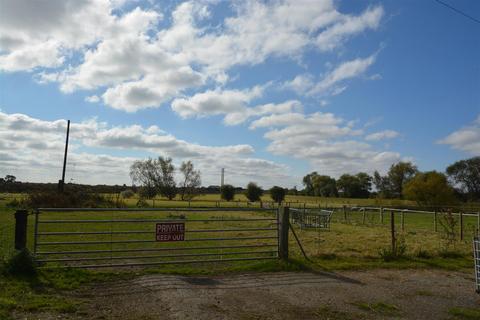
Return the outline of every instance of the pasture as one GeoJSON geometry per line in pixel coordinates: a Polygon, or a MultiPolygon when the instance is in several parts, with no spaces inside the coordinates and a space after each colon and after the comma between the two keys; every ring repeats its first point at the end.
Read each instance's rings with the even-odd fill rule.
{"type": "MultiPolygon", "coordinates": [[[[213,275],[262,271],[345,272],[355,273],[364,270],[401,270],[406,269],[427,270],[446,270],[468,275],[472,281],[473,263],[471,248],[471,240],[477,226],[477,216],[464,216],[464,239],[460,241],[458,223],[456,227],[457,233],[454,241],[446,240],[445,231],[440,224],[441,214],[435,233],[432,215],[420,213],[405,213],[402,232],[400,213],[394,214],[397,237],[404,249],[402,256],[395,259],[385,259],[381,253],[391,245],[390,214],[385,213],[382,220],[377,211],[346,210],[346,218],[341,206],[349,200],[351,206],[366,205],[375,206],[380,204],[370,199],[328,199],[316,198],[312,199],[291,196],[285,200],[293,206],[304,207],[302,201],[308,200],[306,208],[337,207],[333,215],[330,230],[302,229],[296,225],[292,225],[308,257],[304,258],[297,242],[291,233],[289,237],[290,263],[274,260],[219,261],[206,263],[152,265],[130,268],[110,268],[90,271],[73,269],[41,269],[34,278],[12,278],[3,274],[0,278],[6,290],[0,292],[0,319],[11,317],[12,313],[25,314],[38,312],[57,313],[78,313],[84,302],[76,296],[70,297],[57,293],[67,289],[82,290],[85,286],[105,284],[121,279],[125,281],[141,275],[160,274],[200,275],[208,277],[213,275]]],[[[153,212],[149,211],[121,212],[114,211],[94,212],[46,212],[42,218],[47,220],[118,219],[183,219],[204,220],[220,218],[247,219],[275,218],[274,212],[257,212],[253,208],[260,205],[241,201],[228,203],[219,201],[218,195],[205,195],[193,200],[189,207],[218,207],[215,212],[153,212]],[[252,207],[251,211],[222,211],[221,207],[237,207],[246,209],[247,205],[252,207]]],[[[233,246],[240,244],[239,240],[209,240],[212,236],[222,238],[234,237],[243,238],[255,237],[264,233],[273,234],[268,230],[241,230],[245,225],[240,221],[199,221],[193,222],[186,228],[199,231],[213,228],[212,224],[219,223],[215,228],[238,230],[211,233],[201,232],[194,234],[195,238],[205,238],[201,246],[233,246]]],[[[96,250],[108,249],[123,250],[145,248],[155,249],[156,244],[132,243],[115,243],[133,238],[127,234],[94,234],[79,236],[57,234],[45,237],[40,241],[73,242],[83,240],[114,243],[92,244],[87,247],[96,250]]],[[[14,209],[4,206],[8,202],[23,195],[1,195],[0,200],[0,256],[7,258],[13,251],[14,209]]],[[[54,224],[42,225],[41,232],[90,231],[94,232],[125,231],[132,227],[124,225],[71,223],[66,225],[54,224]]],[[[192,252],[206,255],[205,259],[226,260],[244,256],[239,248],[223,248],[219,250],[201,249],[192,252]]],[[[133,252],[116,254],[127,259],[127,263],[143,262],[148,263],[158,261],[150,257],[143,258],[144,252],[133,252]]],[[[39,249],[51,251],[64,250],[66,246],[69,251],[84,250],[85,246],[78,244],[66,245],[49,245],[39,249]]],[[[154,199],[157,207],[188,207],[188,202],[154,199]]],[[[254,255],[249,256],[276,257],[275,252],[267,247],[253,249],[254,255]]],[[[180,254],[191,252],[182,250],[192,243],[166,243],[165,248],[179,248],[173,253],[180,254]]],[[[33,249],[34,218],[30,216],[28,227],[28,247],[33,249]]],[[[245,239],[241,244],[275,244],[275,239],[245,239]]],[[[272,228],[269,221],[252,221],[247,228],[256,229],[272,228]]],[[[152,224],[137,224],[134,230],[152,232],[152,224]]],[[[94,253],[88,257],[103,259],[95,262],[112,262],[107,257],[94,253]]],[[[49,257],[56,259],[68,259],[78,255],[64,254],[49,257]]],[[[151,239],[149,234],[139,234],[133,239],[144,240],[151,239]]],[[[48,262],[48,266],[62,266],[71,262],[48,262]]],[[[127,205],[134,207],[136,199],[126,199],[127,205]]],[[[178,257],[163,257],[162,261],[178,260],[178,257]]],[[[403,202],[404,207],[412,204],[403,202]]],[[[180,259],[193,259],[189,256],[180,259]]]]}

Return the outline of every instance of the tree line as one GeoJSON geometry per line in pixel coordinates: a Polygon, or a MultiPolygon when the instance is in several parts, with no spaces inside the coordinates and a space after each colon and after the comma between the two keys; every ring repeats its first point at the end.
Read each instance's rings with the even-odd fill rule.
{"type": "Polygon", "coordinates": [[[305,188],[299,193],[311,196],[358,198],[376,197],[390,199],[402,199],[413,200],[420,204],[429,206],[449,204],[459,200],[464,201],[480,201],[480,156],[458,161],[448,166],[444,173],[435,171],[420,172],[417,167],[410,162],[399,162],[391,165],[386,175],[382,175],[376,170],[372,176],[364,172],[353,174],[344,174],[335,179],[327,175],[322,175],[315,171],[304,176],[302,181],[305,188]],[[375,191],[371,190],[375,187],[375,191]]]}

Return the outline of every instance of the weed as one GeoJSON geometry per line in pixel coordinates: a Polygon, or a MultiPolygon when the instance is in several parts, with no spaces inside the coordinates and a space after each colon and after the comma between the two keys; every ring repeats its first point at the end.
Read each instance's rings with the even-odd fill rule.
{"type": "Polygon", "coordinates": [[[36,275],[36,264],[34,258],[27,249],[23,249],[11,257],[6,263],[4,268],[7,273],[11,275],[20,276],[32,276],[36,275]]]}
{"type": "Polygon", "coordinates": [[[363,302],[355,302],[357,303],[353,303],[353,305],[357,306],[359,309],[383,315],[390,316],[394,316],[399,314],[400,313],[400,309],[396,306],[392,304],[388,304],[384,302],[369,303],[363,302]]]}
{"type": "Polygon", "coordinates": [[[453,316],[457,319],[468,320],[480,319],[480,309],[474,308],[473,308],[454,307],[454,308],[449,309],[448,313],[453,316]]]}

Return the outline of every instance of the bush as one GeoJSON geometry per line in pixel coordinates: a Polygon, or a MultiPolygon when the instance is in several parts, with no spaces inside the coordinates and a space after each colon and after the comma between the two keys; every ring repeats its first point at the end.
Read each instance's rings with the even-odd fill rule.
{"type": "Polygon", "coordinates": [[[256,184],[252,182],[250,182],[247,186],[246,190],[245,195],[250,202],[252,202],[259,201],[261,196],[262,196],[263,192],[262,188],[261,188],[256,184]]]}
{"type": "Polygon", "coordinates": [[[7,206],[5,207],[12,208],[19,208],[23,206],[24,205],[22,201],[18,201],[15,197],[14,199],[10,201],[5,204],[7,206]]]}
{"type": "Polygon", "coordinates": [[[231,185],[225,185],[223,186],[222,186],[220,191],[221,193],[221,198],[227,201],[230,201],[234,199],[235,191],[234,187],[231,185]]]}
{"type": "Polygon", "coordinates": [[[130,189],[128,189],[121,192],[121,197],[125,199],[133,198],[132,197],[136,194],[130,189]]]}
{"type": "Polygon", "coordinates": [[[35,193],[29,194],[25,202],[27,207],[34,208],[48,207],[57,208],[78,208],[82,207],[86,208],[107,207],[114,207],[116,202],[111,199],[107,199],[101,195],[92,193],[80,192],[41,192],[39,193],[35,193]]]}
{"type": "Polygon", "coordinates": [[[277,186],[275,186],[270,189],[270,195],[272,199],[276,202],[280,204],[284,199],[286,193],[284,188],[277,186]]]}
{"type": "Polygon", "coordinates": [[[6,262],[5,267],[5,271],[9,274],[14,275],[27,276],[31,276],[36,274],[36,264],[34,258],[27,249],[22,249],[24,250],[19,251],[6,262]]]}

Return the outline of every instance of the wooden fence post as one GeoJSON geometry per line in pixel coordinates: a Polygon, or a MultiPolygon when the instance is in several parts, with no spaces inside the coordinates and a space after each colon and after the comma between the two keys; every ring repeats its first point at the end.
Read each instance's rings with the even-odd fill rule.
{"type": "Polygon", "coordinates": [[[346,205],[343,205],[343,208],[344,222],[348,221],[347,220],[346,205]]]}
{"type": "Polygon", "coordinates": [[[380,207],[380,212],[379,210],[380,216],[380,223],[383,224],[384,224],[383,211],[383,207],[380,207]]]}
{"type": "Polygon", "coordinates": [[[363,213],[362,216],[362,224],[365,224],[365,220],[366,216],[364,215],[366,215],[365,208],[362,208],[363,213]]]}
{"type": "Polygon", "coordinates": [[[434,232],[437,232],[437,212],[435,209],[434,214],[434,232]]]}
{"type": "Polygon", "coordinates": [[[21,250],[26,249],[27,237],[27,229],[28,215],[28,211],[26,210],[17,210],[15,213],[15,241],[14,245],[16,250],[21,250]]]}
{"type": "Polygon", "coordinates": [[[279,243],[278,254],[280,259],[284,260],[288,260],[288,254],[289,256],[288,247],[289,224],[289,207],[280,207],[278,212],[279,212],[278,218],[279,228],[279,243]]]}
{"type": "Polygon", "coordinates": [[[464,238],[464,226],[463,217],[463,213],[461,210],[460,215],[460,240],[463,240],[464,238]]]}
{"type": "Polygon", "coordinates": [[[395,226],[395,222],[394,211],[391,211],[390,214],[390,218],[391,234],[391,238],[392,254],[395,255],[396,255],[396,243],[395,226]]]}

